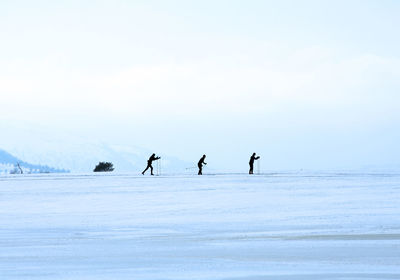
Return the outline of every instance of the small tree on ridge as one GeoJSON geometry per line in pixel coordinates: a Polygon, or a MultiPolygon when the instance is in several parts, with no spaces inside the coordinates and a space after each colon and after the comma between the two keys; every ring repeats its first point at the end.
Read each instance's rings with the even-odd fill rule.
{"type": "Polygon", "coordinates": [[[99,162],[98,166],[97,164],[94,170],[92,171],[95,172],[112,172],[114,170],[113,165],[111,162],[99,162]]]}

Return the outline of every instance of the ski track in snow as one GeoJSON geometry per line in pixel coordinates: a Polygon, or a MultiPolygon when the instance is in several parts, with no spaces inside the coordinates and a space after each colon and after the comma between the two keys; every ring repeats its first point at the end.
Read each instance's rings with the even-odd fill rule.
{"type": "Polygon", "coordinates": [[[219,279],[223,280],[300,279],[400,279],[400,174],[330,173],[311,173],[307,174],[275,173],[255,176],[232,174],[208,176],[165,176],[155,177],[126,174],[53,174],[4,176],[0,178],[0,279],[219,279]]]}

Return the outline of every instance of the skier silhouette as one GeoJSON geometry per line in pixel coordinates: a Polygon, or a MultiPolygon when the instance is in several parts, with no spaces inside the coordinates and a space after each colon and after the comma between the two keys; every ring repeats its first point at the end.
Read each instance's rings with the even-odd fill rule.
{"type": "Polygon", "coordinates": [[[202,175],[202,172],[203,164],[206,165],[208,164],[205,162],[204,161],[206,157],[206,155],[203,155],[201,159],[199,160],[198,164],[199,172],[198,170],[198,175],[202,175]]]}
{"type": "Polygon", "coordinates": [[[157,156],[153,153],[148,160],[146,169],[142,172],[142,174],[143,176],[145,172],[150,168],[151,170],[151,175],[154,175],[153,172],[152,162],[161,158],[162,157],[155,157],[157,156]]]}
{"type": "Polygon", "coordinates": [[[253,153],[250,159],[249,163],[250,167],[249,174],[253,174],[254,161],[259,159],[260,157],[261,156],[256,156],[256,153],[253,153]]]}

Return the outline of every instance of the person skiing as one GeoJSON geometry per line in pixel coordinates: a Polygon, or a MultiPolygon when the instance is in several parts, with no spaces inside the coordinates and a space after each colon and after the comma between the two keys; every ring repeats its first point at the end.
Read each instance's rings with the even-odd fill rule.
{"type": "Polygon", "coordinates": [[[199,161],[198,164],[199,172],[198,170],[198,175],[202,175],[202,172],[203,164],[206,165],[208,164],[205,162],[204,161],[206,157],[206,155],[203,155],[199,161]]]}
{"type": "Polygon", "coordinates": [[[153,172],[152,162],[156,160],[158,160],[162,157],[155,157],[157,156],[153,153],[150,157],[147,162],[147,166],[145,170],[142,173],[142,175],[144,175],[146,171],[150,168],[151,170],[151,175],[154,175],[153,172]]]}
{"type": "Polygon", "coordinates": [[[250,167],[249,174],[253,174],[254,161],[259,159],[260,157],[261,156],[256,156],[256,153],[253,153],[250,159],[249,163],[250,167]]]}

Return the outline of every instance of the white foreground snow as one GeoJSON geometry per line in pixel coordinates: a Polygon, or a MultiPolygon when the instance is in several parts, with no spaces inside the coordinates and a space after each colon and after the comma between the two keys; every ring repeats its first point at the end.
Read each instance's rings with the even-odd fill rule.
{"type": "Polygon", "coordinates": [[[392,174],[271,174],[256,176],[241,175],[141,177],[134,175],[75,175],[71,174],[14,176],[0,177],[0,279],[234,279],[239,280],[282,279],[400,279],[400,175],[392,174]]]}

